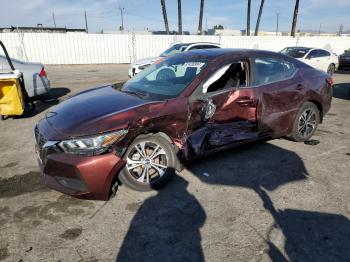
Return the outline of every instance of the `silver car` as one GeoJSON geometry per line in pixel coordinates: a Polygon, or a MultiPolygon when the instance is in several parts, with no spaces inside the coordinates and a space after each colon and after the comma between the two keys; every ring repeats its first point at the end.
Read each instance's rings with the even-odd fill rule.
{"type": "MultiPolygon", "coordinates": [[[[24,80],[26,89],[29,97],[33,97],[47,93],[50,89],[50,82],[48,78],[43,64],[39,63],[25,62],[12,58],[11,60],[15,68],[16,69],[23,73],[24,80]]],[[[0,55],[0,73],[6,73],[12,71],[5,56],[0,55]]]]}
{"type": "Polygon", "coordinates": [[[128,75],[130,78],[137,74],[156,61],[156,60],[161,59],[168,56],[187,51],[199,49],[201,49],[222,48],[219,44],[204,42],[197,42],[193,43],[180,43],[174,44],[169,48],[162,53],[157,57],[151,57],[138,60],[131,64],[131,68],[129,70],[128,75]]]}

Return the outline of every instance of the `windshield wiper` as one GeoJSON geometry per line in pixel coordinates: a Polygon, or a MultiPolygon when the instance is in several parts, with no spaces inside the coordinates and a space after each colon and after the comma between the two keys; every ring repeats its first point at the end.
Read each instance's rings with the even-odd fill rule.
{"type": "Polygon", "coordinates": [[[140,92],[133,91],[127,90],[126,90],[121,91],[129,94],[134,95],[135,95],[140,98],[144,98],[145,96],[145,94],[140,92]]]}

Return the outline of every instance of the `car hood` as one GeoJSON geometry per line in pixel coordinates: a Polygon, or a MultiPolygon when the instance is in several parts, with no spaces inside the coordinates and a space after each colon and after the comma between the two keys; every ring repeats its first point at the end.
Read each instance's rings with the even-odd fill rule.
{"type": "Polygon", "coordinates": [[[57,137],[77,137],[87,135],[92,135],[118,129],[127,127],[128,123],[136,118],[136,114],[123,114],[147,104],[152,103],[152,101],[142,99],[132,95],[118,91],[112,86],[107,86],[103,87],[97,88],[80,93],[61,103],[46,114],[45,118],[49,126],[57,132],[59,133],[57,137]]]}
{"type": "Polygon", "coordinates": [[[148,57],[150,58],[139,59],[141,60],[137,60],[132,64],[135,65],[142,65],[151,64],[160,57],[148,57]]]}
{"type": "Polygon", "coordinates": [[[342,57],[350,57],[350,52],[346,52],[340,55],[342,57]]]}

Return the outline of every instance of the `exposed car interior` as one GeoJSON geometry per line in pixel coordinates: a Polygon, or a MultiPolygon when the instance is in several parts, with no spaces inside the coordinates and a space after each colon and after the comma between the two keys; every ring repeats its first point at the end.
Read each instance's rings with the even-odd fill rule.
{"type": "Polygon", "coordinates": [[[220,69],[210,78],[208,80],[203,86],[203,93],[213,92],[233,88],[243,87],[247,86],[247,63],[240,61],[225,66],[220,69]]]}

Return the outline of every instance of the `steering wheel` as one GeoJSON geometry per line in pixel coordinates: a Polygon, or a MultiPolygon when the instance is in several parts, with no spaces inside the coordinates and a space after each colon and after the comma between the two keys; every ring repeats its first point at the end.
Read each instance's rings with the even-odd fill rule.
{"type": "Polygon", "coordinates": [[[165,69],[162,69],[158,72],[156,76],[156,80],[167,80],[171,78],[175,78],[176,76],[174,71],[168,68],[163,68],[165,69]]]}

